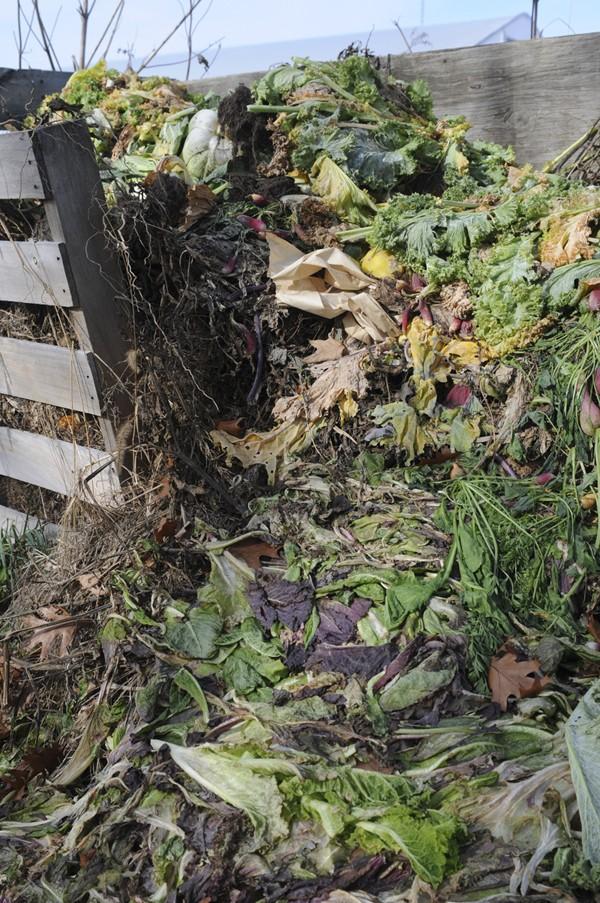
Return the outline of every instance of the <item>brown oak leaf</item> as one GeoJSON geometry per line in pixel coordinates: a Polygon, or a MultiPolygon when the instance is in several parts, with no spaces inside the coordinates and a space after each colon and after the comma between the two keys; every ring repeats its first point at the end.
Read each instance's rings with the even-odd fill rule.
{"type": "Polygon", "coordinates": [[[279,559],[279,554],[277,549],[269,543],[261,539],[248,537],[228,547],[228,551],[235,556],[241,559],[250,567],[258,571],[262,566],[261,558],[274,559],[279,559]]]}
{"type": "Polygon", "coordinates": [[[225,419],[216,421],[214,429],[223,431],[232,436],[239,438],[243,437],[246,431],[242,417],[234,419],[225,419]]]}
{"type": "Polygon", "coordinates": [[[325,340],[309,340],[315,351],[303,359],[305,363],[313,364],[325,362],[339,359],[347,353],[344,344],[331,336],[325,340]]]}
{"type": "Polygon", "coordinates": [[[66,655],[73,641],[77,628],[77,624],[72,622],[64,623],[59,622],[69,618],[69,612],[61,606],[43,606],[38,611],[38,615],[32,615],[24,618],[24,626],[33,628],[32,635],[25,645],[27,651],[32,652],[39,648],[39,662],[47,661],[53,653],[60,658],[66,655]]]}
{"type": "Polygon", "coordinates": [[[494,656],[491,660],[488,679],[493,701],[499,704],[503,712],[507,710],[508,702],[511,697],[519,699],[537,695],[551,680],[547,677],[543,676],[539,673],[540,663],[537,659],[518,660],[514,652],[506,651],[500,656],[494,656]]]}
{"type": "Polygon", "coordinates": [[[17,799],[23,796],[32,778],[39,774],[46,775],[52,773],[62,759],[62,750],[59,744],[53,744],[48,746],[30,749],[23,757],[18,765],[1,776],[0,783],[15,794],[17,799]]]}

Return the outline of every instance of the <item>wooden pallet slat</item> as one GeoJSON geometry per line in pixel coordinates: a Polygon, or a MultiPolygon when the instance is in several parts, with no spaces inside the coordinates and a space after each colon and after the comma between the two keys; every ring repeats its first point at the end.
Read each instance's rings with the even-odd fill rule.
{"type": "MultiPolygon", "coordinates": [[[[76,287],[79,306],[69,314],[81,348],[94,354],[100,391],[110,395],[111,408],[117,421],[124,421],[131,414],[131,399],[124,386],[131,374],[127,365],[127,349],[119,308],[119,298],[123,292],[123,281],[117,256],[108,243],[105,232],[106,204],[95,153],[86,123],[82,120],[54,124],[31,133],[33,144],[49,197],[44,206],[52,237],[56,242],[64,242],[68,250],[69,269],[76,287]]],[[[100,421],[106,447],[115,452],[117,444],[113,424],[107,415],[100,421]]]]}
{"type": "Polygon", "coordinates": [[[55,539],[58,535],[60,529],[54,524],[41,522],[38,518],[5,506],[0,505],[0,532],[14,531],[19,535],[29,530],[41,527],[47,540],[55,539]]]}
{"type": "Polygon", "coordinates": [[[101,409],[95,382],[93,358],[89,353],[67,348],[24,340],[0,337],[0,393],[17,397],[50,404],[55,406],[100,416],[101,409]]]}
{"type": "Polygon", "coordinates": [[[74,292],[70,283],[65,247],[63,243],[44,241],[0,241],[0,301],[15,303],[71,307],[75,304],[74,292]]]}
{"type": "Polygon", "coordinates": [[[107,452],[58,439],[0,426],[0,472],[3,476],[29,483],[66,496],[73,496],[106,504],[113,503],[118,496],[119,484],[115,466],[107,452]],[[97,471],[97,475],[86,478],[97,471]]]}
{"type": "Polygon", "coordinates": [[[34,153],[30,132],[0,132],[0,199],[45,199],[46,193],[34,153]]]}

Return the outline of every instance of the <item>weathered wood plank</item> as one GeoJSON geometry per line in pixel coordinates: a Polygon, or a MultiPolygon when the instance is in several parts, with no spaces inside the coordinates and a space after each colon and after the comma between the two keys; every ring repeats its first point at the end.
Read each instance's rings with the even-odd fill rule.
{"type": "Polygon", "coordinates": [[[20,121],[29,113],[33,113],[37,108],[46,95],[60,91],[65,84],[69,77],[70,73],[33,69],[19,69],[0,68],[0,124],[12,121],[20,121]]]}
{"type": "Polygon", "coordinates": [[[111,422],[124,421],[131,413],[131,400],[124,384],[130,372],[127,366],[127,346],[120,308],[124,295],[122,277],[115,251],[107,243],[105,232],[106,206],[94,150],[85,121],[73,121],[51,125],[34,131],[32,139],[50,200],[44,204],[53,239],[66,244],[70,271],[80,307],[70,314],[81,348],[94,354],[100,383],[99,390],[103,399],[110,395],[110,411],[103,405],[102,429],[107,448],[115,452],[117,444],[111,422]]]}
{"type": "Polygon", "coordinates": [[[73,307],[74,299],[68,275],[65,246],[61,243],[41,241],[33,242],[0,241],[0,301],[68,307],[73,307]]]}
{"type": "Polygon", "coordinates": [[[42,402],[69,409],[96,415],[100,414],[100,405],[91,355],[84,352],[42,343],[16,339],[0,337],[0,393],[42,402]]]}
{"type": "Polygon", "coordinates": [[[58,536],[59,530],[58,525],[47,523],[42,523],[38,518],[5,506],[0,505],[0,532],[8,531],[16,533],[18,535],[41,526],[45,537],[49,541],[54,539],[58,536]]]}
{"type": "MultiPolygon", "coordinates": [[[[442,51],[420,52],[380,58],[383,68],[389,67],[392,73],[403,80],[426,79],[432,91],[435,111],[439,115],[464,115],[472,124],[471,137],[513,145],[519,162],[539,166],[556,156],[592,125],[600,114],[600,32],[580,35],[479,46],[442,51]]],[[[262,73],[248,73],[239,75],[189,82],[192,91],[211,91],[222,94],[239,84],[252,84],[262,73]]]]}
{"type": "Polygon", "coordinates": [[[4,476],[32,484],[66,496],[75,496],[107,505],[115,501],[119,490],[119,483],[112,457],[106,452],[28,432],[0,427],[0,473],[4,476]]]}
{"type": "Polygon", "coordinates": [[[43,199],[45,195],[44,187],[32,146],[31,134],[27,132],[0,132],[0,199],[43,199]]]}

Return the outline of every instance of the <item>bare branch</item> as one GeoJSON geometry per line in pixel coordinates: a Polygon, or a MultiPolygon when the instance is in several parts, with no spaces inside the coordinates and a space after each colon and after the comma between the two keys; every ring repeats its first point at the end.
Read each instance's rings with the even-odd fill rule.
{"type": "Polygon", "coordinates": [[[18,69],[22,69],[23,47],[22,32],[21,21],[22,13],[21,4],[21,0],[17,0],[17,24],[18,42],[17,46],[18,54],[18,69]]]}
{"type": "Polygon", "coordinates": [[[93,9],[89,5],[89,0],[81,0],[78,9],[81,21],[80,39],[79,60],[78,68],[83,69],[85,68],[86,59],[87,37],[89,18],[93,9]]]}
{"type": "Polygon", "coordinates": [[[393,23],[399,32],[404,42],[409,53],[413,53],[412,47],[408,41],[402,28],[400,25],[398,20],[393,20],[393,23]]]}
{"type": "Polygon", "coordinates": [[[27,46],[29,42],[29,39],[32,33],[33,25],[33,20],[36,13],[32,10],[31,14],[28,21],[23,9],[21,8],[22,15],[27,25],[27,31],[23,43],[23,47],[22,51],[23,57],[27,50],[27,46]]]}
{"type": "Polygon", "coordinates": [[[144,60],[135,73],[139,74],[157,55],[173,36],[185,23],[202,1],[203,0],[190,0],[190,5],[188,10],[164,39],[144,60]]]}
{"type": "Polygon", "coordinates": [[[96,54],[101,45],[114,23],[113,31],[103,55],[102,55],[105,59],[109,49],[125,5],[125,0],[118,0],[111,16],[95,47],[89,56],[87,61],[87,65],[91,65],[96,54]]]}
{"type": "Polygon", "coordinates": [[[186,75],[185,77],[187,81],[190,75],[193,53],[193,17],[192,0],[188,0],[190,8],[189,9],[189,16],[185,24],[185,28],[187,43],[187,48],[188,52],[187,56],[186,75]]]}
{"type": "MultiPolygon", "coordinates": [[[[205,73],[209,70],[211,65],[213,64],[221,49],[221,43],[224,39],[224,36],[221,37],[212,42],[200,51],[194,51],[193,55],[199,63],[205,67],[205,73]],[[205,54],[216,45],[217,49],[210,63],[205,54]]],[[[145,67],[149,69],[163,68],[181,65],[187,62],[187,58],[167,62],[160,64],[158,63],[145,67]]]]}
{"type": "Polygon", "coordinates": [[[53,71],[56,71],[56,67],[55,63],[56,55],[53,50],[51,42],[46,30],[41,14],[38,0],[32,0],[32,3],[37,20],[40,33],[40,42],[48,59],[50,66],[53,71]]]}

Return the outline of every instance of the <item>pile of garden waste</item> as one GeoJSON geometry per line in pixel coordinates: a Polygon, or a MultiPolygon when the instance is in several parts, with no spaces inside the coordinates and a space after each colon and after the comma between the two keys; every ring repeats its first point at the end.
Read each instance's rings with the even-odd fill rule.
{"type": "Polygon", "coordinates": [[[469,139],[466,120],[435,118],[427,85],[397,81],[362,54],[351,53],[331,64],[298,59],[223,98],[191,95],[176,83],[114,74],[102,65],[74,75],[60,96],[47,99],[31,126],[85,115],[91,130],[108,198],[107,227],[126,276],[136,419],[127,434],[135,465],[123,507],[105,512],[70,507],[58,544],[48,547],[37,532],[4,541],[1,608],[0,895],[5,903],[276,903],[432,903],[436,901],[594,901],[600,892],[600,188],[516,163],[511,149],[469,139]]]}

